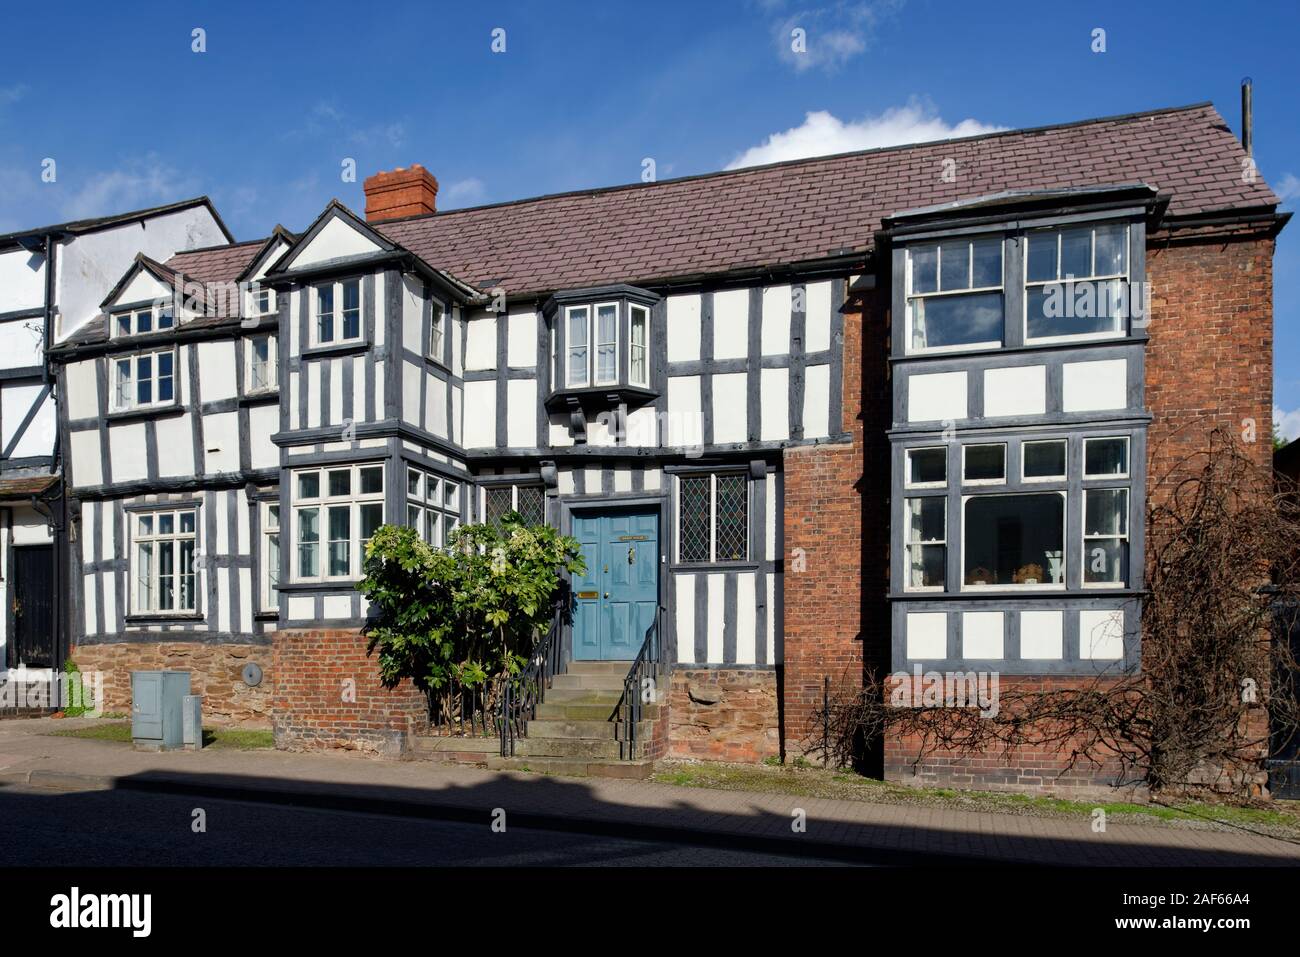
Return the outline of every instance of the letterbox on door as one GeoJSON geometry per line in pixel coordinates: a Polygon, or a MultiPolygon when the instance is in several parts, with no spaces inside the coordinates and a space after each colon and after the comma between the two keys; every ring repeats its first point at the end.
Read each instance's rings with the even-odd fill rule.
{"type": "Polygon", "coordinates": [[[167,750],[182,747],[184,725],[183,708],[184,698],[190,693],[190,673],[186,671],[132,671],[131,675],[132,685],[132,738],[137,747],[154,750],[167,750]]]}

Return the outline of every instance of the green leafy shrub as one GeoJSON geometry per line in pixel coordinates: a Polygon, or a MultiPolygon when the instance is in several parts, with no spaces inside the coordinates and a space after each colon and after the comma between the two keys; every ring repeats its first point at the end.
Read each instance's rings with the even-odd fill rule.
{"type": "Polygon", "coordinates": [[[63,669],[66,677],[65,686],[68,703],[62,710],[65,717],[80,717],[93,712],[95,704],[93,690],[85,683],[79,668],[72,659],[66,659],[63,669]]]}
{"type": "Polygon", "coordinates": [[[412,528],[387,525],[378,529],[366,548],[365,576],[358,586],[372,606],[367,627],[368,653],[377,653],[381,681],[390,688],[407,678],[429,695],[432,719],[439,724],[491,712],[502,681],[518,673],[553,618],[563,572],[579,573],[585,570],[577,541],[545,525],[529,526],[513,511],[496,524],[475,524],[458,527],[446,548],[436,548],[422,541],[412,528]]]}

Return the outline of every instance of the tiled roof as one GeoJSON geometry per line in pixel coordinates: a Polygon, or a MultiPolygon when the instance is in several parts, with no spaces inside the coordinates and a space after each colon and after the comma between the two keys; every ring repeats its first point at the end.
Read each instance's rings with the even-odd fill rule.
{"type": "Polygon", "coordinates": [[[37,495],[54,485],[58,480],[58,476],[46,475],[35,475],[0,479],[0,500],[8,501],[28,498],[33,495],[37,495]]]}
{"type": "Polygon", "coordinates": [[[510,295],[619,282],[641,282],[822,259],[847,249],[866,250],[884,215],[1009,190],[1033,190],[1143,182],[1172,197],[1167,214],[1177,216],[1228,208],[1277,205],[1278,199],[1260,177],[1249,183],[1242,173],[1245,155],[1235,136],[1209,103],[1065,125],[839,155],[663,182],[570,193],[376,224],[377,229],[427,262],[477,286],[499,283],[510,295]],[[955,182],[941,178],[947,160],[955,161],[955,182]]]}
{"type": "Polygon", "coordinates": [[[233,281],[261,250],[266,242],[264,238],[256,240],[177,253],[167,260],[165,265],[190,279],[204,283],[233,281]]]}

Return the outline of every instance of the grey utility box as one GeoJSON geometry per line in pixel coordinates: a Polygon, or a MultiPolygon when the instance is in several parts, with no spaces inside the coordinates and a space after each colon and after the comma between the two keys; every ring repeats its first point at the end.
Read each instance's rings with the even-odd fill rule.
{"type": "Polygon", "coordinates": [[[202,725],[202,707],[203,697],[199,695],[186,695],[183,700],[183,733],[182,737],[184,748],[191,750],[199,750],[203,748],[202,725]]]}
{"type": "Polygon", "coordinates": [[[132,671],[131,675],[132,689],[132,738],[136,747],[152,750],[167,750],[180,748],[183,744],[184,724],[183,712],[184,698],[190,694],[190,673],[186,671],[132,671]]]}

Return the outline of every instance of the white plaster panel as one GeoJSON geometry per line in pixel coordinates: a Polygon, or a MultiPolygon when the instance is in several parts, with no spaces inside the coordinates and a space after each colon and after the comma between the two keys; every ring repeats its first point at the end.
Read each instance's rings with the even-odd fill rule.
{"type": "Polygon", "coordinates": [[[99,432],[92,430],[70,432],[70,446],[73,484],[78,487],[98,486],[104,483],[102,469],[99,432]]]}
{"type": "Polygon", "coordinates": [[[236,358],[234,342],[230,340],[197,343],[198,354],[201,401],[206,402],[234,398],[238,395],[236,377],[236,358]]]}
{"type": "Polygon", "coordinates": [[[745,289],[716,291],[713,296],[713,314],[714,318],[713,355],[715,359],[745,358],[748,353],[748,315],[749,291],[745,289]]]}
{"type": "Polygon", "coordinates": [[[760,439],[766,441],[789,439],[789,370],[785,368],[761,369],[760,402],[760,439]]]}
{"type": "Polygon", "coordinates": [[[9,312],[43,307],[45,299],[45,279],[44,256],[20,248],[0,253],[0,312],[9,312]]]}
{"type": "Polygon", "coordinates": [[[252,468],[259,469],[278,467],[280,460],[280,451],[271,441],[270,437],[279,430],[279,406],[269,405],[249,406],[250,454],[252,468]]]}
{"type": "Polygon", "coordinates": [[[962,657],[969,659],[1001,659],[1004,654],[1003,612],[997,611],[963,612],[961,638],[962,657]]]}
{"type": "Polygon", "coordinates": [[[205,471],[210,474],[217,473],[235,472],[239,470],[239,419],[236,411],[204,415],[203,436],[205,448],[205,471]]]}
{"type": "Polygon", "coordinates": [[[906,657],[911,660],[942,659],[947,658],[947,615],[943,612],[911,612],[906,615],[906,657]]]}
{"type": "Polygon", "coordinates": [[[534,448],[537,444],[537,384],[535,379],[512,379],[507,382],[508,413],[507,418],[507,445],[513,448],[534,448]]]}
{"type": "Polygon", "coordinates": [[[66,368],[66,395],[68,406],[68,414],[72,420],[96,418],[101,414],[98,404],[96,369],[96,362],[92,360],[68,364],[66,368]]]}
{"type": "Polygon", "coordinates": [[[496,325],[497,319],[496,314],[487,313],[469,322],[465,363],[468,371],[495,369],[497,340],[496,325]]]}
{"type": "Polygon", "coordinates": [[[426,372],[427,380],[425,403],[425,427],[435,435],[444,438],[449,438],[448,427],[448,411],[446,397],[446,387],[442,381],[426,372]]]}
{"type": "Polygon", "coordinates": [[[668,397],[667,445],[674,447],[698,446],[702,440],[701,392],[699,376],[668,377],[668,397]]]}
{"type": "Polygon", "coordinates": [[[701,300],[699,294],[668,296],[666,309],[667,343],[667,358],[669,362],[698,360],[700,356],[701,334],[701,300]]]}
{"type": "Polygon", "coordinates": [[[805,351],[810,353],[830,350],[831,311],[832,307],[832,280],[807,283],[805,290],[805,351]]]}
{"type": "MultiPolygon", "coordinates": [[[[319,361],[311,361],[306,363],[307,412],[307,427],[312,428],[320,427],[323,423],[320,398],[321,388],[321,370],[319,361]]],[[[383,394],[382,389],[379,394],[383,394]]]]}
{"type": "Polygon", "coordinates": [[[1078,412],[1123,409],[1127,407],[1127,359],[1113,359],[1070,363],[1063,363],[1063,390],[1062,407],[1065,412],[1078,412]]]}
{"type": "Polygon", "coordinates": [[[1123,613],[1121,609],[1103,610],[1084,609],[1079,612],[1079,636],[1080,644],[1079,655],[1080,659],[1117,660],[1123,658],[1123,613]]]}
{"type": "Polygon", "coordinates": [[[706,645],[707,663],[721,663],[724,659],[724,647],[723,640],[725,624],[725,574],[707,574],[707,622],[708,632],[706,645]]]}
{"type": "Polygon", "coordinates": [[[756,657],[756,618],[757,612],[756,599],[756,573],[743,573],[736,576],[736,663],[741,664],[754,664],[756,657]]]}
{"type": "Polygon", "coordinates": [[[496,447],[496,382],[490,381],[469,381],[465,383],[466,402],[474,411],[464,423],[464,446],[469,447],[496,447]]]}
{"type": "Polygon", "coordinates": [[[294,267],[301,267],[344,257],[362,255],[377,251],[379,247],[340,217],[334,217],[325,224],[320,231],[299,253],[293,262],[294,267]]]}
{"type": "Polygon", "coordinates": [[[108,432],[110,445],[112,474],[114,481],[119,482],[147,478],[147,458],[145,424],[141,422],[109,426],[108,432]]]}
{"type": "Polygon", "coordinates": [[[674,574],[674,579],[676,588],[675,601],[675,629],[677,648],[677,662],[686,664],[695,663],[694,653],[695,591],[697,576],[689,574],[674,574]]]}
{"type": "Polygon", "coordinates": [[[507,339],[507,366],[516,368],[535,367],[537,362],[537,316],[533,309],[519,312],[510,312],[508,316],[507,339]]]}
{"type": "Polygon", "coordinates": [[[790,337],[792,302],[792,288],[789,284],[764,288],[762,298],[762,316],[761,349],[763,355],[783,355],[790,353],[790,337]]]}
{"type": "MultiPolygon", "coordinates": [[[[7,383],[0,386],[0,447],[7,448],[42,393],[43,386],[39,384],[25,384],[7,383]]],[[[55,447],[56,414],[53,396],[46,396],[40,403],[33,418],[10,454],[16,458],[53,455],[55,447]]]]}
{"type": "Polygon", "coordinates": [[[288,596],[287,601],[287,614],[290,619],[301,620],[310,620],[315,618],[314,605],[314,598],[305,596],[288,596]]]}
{"type": "Polygon", "coordinates": [[[627,442],[628,446],[647,447],[653,447],[658,445],[658,418],[656,409],[652,406],[645,406],[629,411],[626,419],[627,429],[627,442]]]}
{"type": "Polygon", "coordinates": [[[165,477],[190,477],[194,475],[195,463],[193,436],[189,414],[181,416],[164,417],[156,420],[155,425],[157,441],[159,475],[165,477]]]}
{"type": "Polygon", "coordinates": [[[169,285],[159,280],[153,274],[141,269],[127,284],[109,304],[109,309],[118,304],[143,302],[166,298],[171,299],[174,295],[174,289],[169,285]]]}
{"type": "Polygon", "coordinates": [[[323,609],[324,617],[334,619],[351,617],[351,595],[343,595],[325,595],[323,602],[323,609]]]}
{"type": "Polygon", "coordinates": [[[1020,658],[1035,660],[1060,660],[1063,656],[1064,612],[1058,611],[1019,611],[1020,637],[1020,658]]]}
{"type": "Polygon", "coordinates": [[[909,422],[953,420],[961,420],[967,418],[967,372],[952,372],[908,375],[907,416],[909,422]]]}
{"type": "Polygon", "coordinates": [[[739,443],[747,441],[747,385],[748,373],[724,373],[713,376],[713,442],[718,443],[739,443]]]}
{"type": "Polygon", "coordinates": [[[421,380],[425,373],[423,366],[404,361],[401,364],[402,402],[401,418],[414,425],[420,425],[421,410],[420,405],[420,396],[421,380]]]}
{"type": "Polygon", "coordinates": [[[1043,415],[1046,411],[1046,366],[1037,365],[987,369],[984,372],[984,417],[1026,415],[1043,415]]]}
{"type": "Polygon", "coordinates": [[[21,368],[41,365],[43,361],[43,318],[36,318],[8,320],[0,323],[0,367],[7,369],[21,368]]]}
{"type": "Polygon", "coordinates": [[[829,436],[830,422],[829,394],[830,378],[830,366],[825,364],[806,367],[805,372],[804,406],[802,420],[805,439],[829,436]]]}

